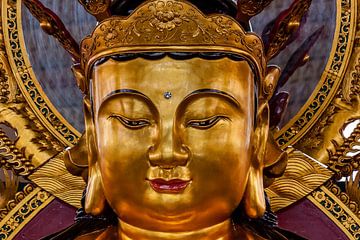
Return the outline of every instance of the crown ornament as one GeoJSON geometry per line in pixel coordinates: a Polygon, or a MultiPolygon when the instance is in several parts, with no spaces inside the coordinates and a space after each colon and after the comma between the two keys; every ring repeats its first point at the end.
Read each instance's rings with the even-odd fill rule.
{"type": "Polygon", "coordinates": [[[81,66],[84,71],[86,78],[89,78],[89,73],[94,62],[99,59],[107,56],[115,54],[139,52],[219,52],[240,55],[252,64],[259,78],[264,77],[266,66],[264,48],[261,39],[255,34],[245,32],[239,23],[234,19],[225,15],[215,14],[210,16],[206,16],[190,3],[184,1],[174,0],[153,0],[146,2],[140,6],[127,18],[117,16],[109,18],[100,23],[95,29],[92,34],[84,39],[81,44],[81,66]]]}
{"type": "Polygon", "coordinates": [[[80,4],[84,7],[86,11],[93,15],[99,21],[101,21],[111,16],[110,10],[111,0],[79,0],[80,4]]]}
{"type": "Polygon", "coordinates": [[[236,19],[242,22],[248,21],[249,20],[253,17],[258,14],[266,8],[273,0],[238,0],[238,5],[237,3],[238,8],[238,12],[236,18],[236,19]]]}
{"type": "MultiPolygon", "coordinates": [[[[277,55],[297,38],[300,29],[306,18],[312,0],[294,0],[290,7],[282,12],[274,19],[267,24],[261,38],[249,31],[249,23],[250,19],[263,11],[273,0],[155,0],[78,0],[88,13],[94,16],[99,23],[90,36],[86,37],[79,46],[56,14],[46,7],[38,0],[22,0],[26,6],[38,21],[45,32],[55,37],[62,46],[72,57],[74,64],[72,68],[78,86],[85,95],[89,93],[88,83],[92,66],[97,60],[110,55],[143,52],[218,52],[239,55],[251,64],[256,75],[260,90],[265,94],[273,89],[265,89],[266,83],[262,83],[267,70],[267,63],[277,55]],[[225,6],[230,17],[224,14],[219,10],[222,14],[214,14],[206,15],[197,8],[206,6],[207,2],[225,6]],[[129,17],[127,12],[132,12],[129,17]],[[118,15],[123,14],[127,16],[118,15]]],[[[316,30],[290,58],[289,63],[282,72],[278,86],[283,86],[294,72],[309,60],[308,53],[320,35],[322,27],[316,30]]],[[[275,111],[276,102],[288,102],[289,92],[280,92],[277,87],[270,102],[270,107],[274,104],[272,112],[274,119],[281,119],[287,104],[275,111]]],[[[278,125],[279,120],[272,122],[274,126],[278,125]]]]}

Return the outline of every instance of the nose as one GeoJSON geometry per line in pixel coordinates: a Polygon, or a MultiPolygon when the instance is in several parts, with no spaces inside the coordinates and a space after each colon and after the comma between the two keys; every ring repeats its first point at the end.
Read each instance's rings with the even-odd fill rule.
{"type": "Polygon", "coordinates": [[[149,162],[153,166],[158,166],[162,168],[169,169],[173,168],[177,166],[185,166],[189,159],[190,155],[190,151],[188,147],[182,143],[179,134],[175,130],[172,123],[167,126],[163,126],[159,134],[155,144],[149,148],[148,153],[149,162]]]}

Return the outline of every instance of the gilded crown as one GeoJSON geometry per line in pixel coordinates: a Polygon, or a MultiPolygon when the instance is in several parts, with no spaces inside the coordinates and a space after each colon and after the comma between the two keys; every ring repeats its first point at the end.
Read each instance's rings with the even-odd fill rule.
{"type": "MultiPolygon", "coordinates": [[[[100,23],[96,26],[92,34],[83,40],[80,47],[66,28],[59,17],[38,0],[22,0],[30,11],[39,21],[41,26],[46,33],[53,35],[72,57],[74,62],[73,69],[78,86],[84,93],[88,95],[88,81],[93,64],[100,59],[112,55],[121,54],[151,52],[189,52],[202,53],[211,52],[232,54],[240,56],[249,62],[253,68],[260,86],[266,96],[269,91],[266,87],[266,83],[261,83],[264,79],[268,62],[294,41],[299,31],[302,22],[313,0],[294,0],[290,7],[279,14],[277,18],[267,25],[267,30],[263,34],[264,42],[255,34],[244,30],[249,30],[249,20],[267,7],[274,0],[134,0],[78,0],[89,14],[93,15],[100,23]]],[[[297,68],[306,62],[308,51],[320,35],[322,29],[318,29],[308,39],[300,49],[291,56],[291,61],[296,63],[290,74],[285,74],[281,84],[283,85],[297,68]]],[[[269,86],[273,88],[277,86],[269,86]]]]}
{"type": "Polygon", "coordinates": [[[81,55],[81,67],[84,71],[86,78],[88,79],[92,67],[96,60],[110,55],[140,52],[219,52],[239,55],[248,61],[253,66],[257,76],[261,78],[265,75],[266,61],[264,55],[264,49],[262,41],[257,35],[245,32],[241,25],[237,21],[231,17],[219,14],[214,14],[206,16],[192,4],[181,0],[150,0],[141,5],[127,18],[116,16],[105,19],[94,29],[93,33],[82,41],[80,49],[81,55]]]}

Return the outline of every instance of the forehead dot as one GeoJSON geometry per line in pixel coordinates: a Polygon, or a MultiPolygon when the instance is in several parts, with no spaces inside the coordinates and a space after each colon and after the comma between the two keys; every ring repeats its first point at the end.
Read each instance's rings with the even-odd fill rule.
{"type": "Polygon", "coordinates": [[[170,92],[165,92],[164,95],[163,95],[165,99],[170,99],[172,97],[172,93],[170,92]]]}

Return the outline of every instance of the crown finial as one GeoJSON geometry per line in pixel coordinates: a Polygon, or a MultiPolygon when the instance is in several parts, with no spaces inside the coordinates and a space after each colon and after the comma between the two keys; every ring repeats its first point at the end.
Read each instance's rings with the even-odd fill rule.
{"type": "Polygon", "coordinates": [[[80,62],[79,45],[66,28],[60,18],[53,12],[48,8],[47,8],[38,0],[23,0],[23,2],[32,14],[39,22],[41,27],[47,34],[51,35],[56,38],[63,47],[72,57],[75,63],[80,62]]]}
{"type": "Polygon", "coordinates": [[[245,32],[239,23],[232,18],[225,15],[218,14],[206,16],[202,12],[189,2],[174,0],[154,0],[147,1],[141,5],[127,18],[116,16],[107,19],[99,24],[95,29],[92,34],[83,40],[81,44],[81,66],[87,79],[92,66],[98,59],[111,55],[138,52],[182,52],[222,52],[241,56],[252,64],[259,78],[264,77],[266,66],[263,43],[261,39],[256,34],[245,32]]]}
{"type": "Polygon", "coordinates": [[[254,16],[258,14],[264,10],[273,0],[238,0],[237,3],[238,8],[238,12],[236,18],[238,21],[243,22],[247,22],[254,16]]]}
{"type": "Polygon", "coordinates": [[[99,22],[111,16],[110,10],[111,0],[78,0],[81,5],[84,6],[85,10],[96,18],[99,22]]]}

